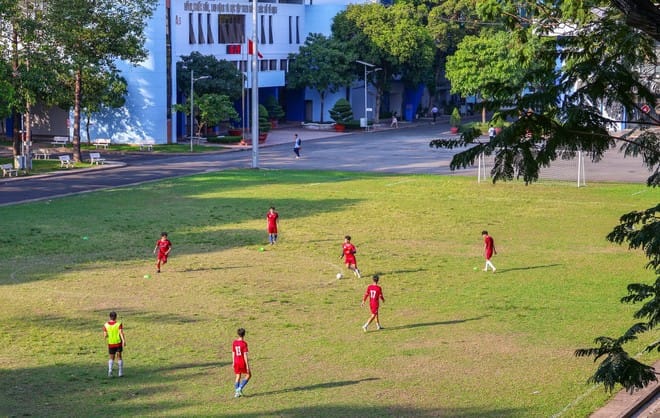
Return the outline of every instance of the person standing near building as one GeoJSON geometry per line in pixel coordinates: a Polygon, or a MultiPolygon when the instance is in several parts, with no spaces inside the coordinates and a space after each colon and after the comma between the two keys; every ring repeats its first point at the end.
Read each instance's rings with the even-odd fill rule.
{"type": "Polygon", "coordinates": [[[433,123],[435,123],[437,118],[438,113],[439,111],[436,105],[434,105],[431,110],[433,123]]]}
{"type": "Polygon", "coordinates": [[[494,274],[497,268],[492,264],[491,260],[492,256],[497,254],[493,238],[487,233],[489,232],[483,229],[482,235],[484,242],[484,256],[486,261],[483,271],[488,271],[489,266],[492,270],[494,274]]]}
{"type": "Polygon", "coordinates": [[[103,327],[104,339],[106,339],[108,346],[109,357],[108,364],[108,377],[112,377],[114,361],[117,359],[118,373],[119,378],[123,376],[123,360],[122,355],[123,349],[126,345],[126,341],[123,329],[123,324],[119,321],[117,321],[117,313],[113,311],[109,313],[109,321],[105,323],[103,327]]]}
{"type": "Polygon", "coordinates": [[[392,115],[391,126],[393,128],[398,128],[398,121],[397,116],[395,111],[392,115]]]}
{"type": "Polygon", "coordinates": [[[355,254],[356,254],[356,248],[351,242],[351,237],[346,234],[342,248],[342,253],[339,258],[344,258],[344,261],[348,269],[352,271],[357,278],[361,278],[360,272],[357,266],[355,254]]]}
{"type": "Polygon", "coordinates": [[[170,253],[172,248],[172,244],[168,237],[167,232],[162,232],[161,237],[157,242],[153,251],[155,255],[157,252],[157,261],[156,265],[157,269],[157,273],[161,273],[161,266],[167,263],[169,253],[170,253]]]}
{"type": "Polygon", "coordinates": [[[248,358],[248,347],[247,343],[244,339],[246,332],[244,328],[239,328],[237,331],[238,338],[232,342],[232,357],[235,376],[235,381],[234,385],[235,393],[235,397],[243,396],[242,391],[249,381],[251,377],[251,373],[248,358]],[[242,381],[241,379],[244,374],[245,378],[242,381]]]}
{"type": "Polygon", "coordinates": [[[298,134],[294,134],[294,145],[293,150],[296,156],[296,160],[300,158],[300,152],[302,144],[302,141],[298,134]]]}
{"type": "Polygon", "coordinates": [[[368,327],[371,322],[376,321],[377,330],[383,329],[379,321],[379,317],[378,315],[380,302],[385,302],[383,294],[382,289],[378,284],[379,280],[379,276],[375,274],[372,278],[373,283],[368,286],[363,297],[361,305],[363,307],[365,302],[368,298],[369,300],[371,315],[366,323],[362,327],[366,333],[368,327]]]}
{"type": "Polygon", "coordinates": [[[267,220],[267,228],[269,241],[270,245],[274,245],[276,243],[278,236],[278,220],[279,216],[274,207],[271,206],[266,216],[267,220]]]}
{"type": "Polygon", "coordinates": [[[496,135],[496,131],[495,127],[491,124],[488,130],[489,140],[492,141],[493,141],[496,135]]]}

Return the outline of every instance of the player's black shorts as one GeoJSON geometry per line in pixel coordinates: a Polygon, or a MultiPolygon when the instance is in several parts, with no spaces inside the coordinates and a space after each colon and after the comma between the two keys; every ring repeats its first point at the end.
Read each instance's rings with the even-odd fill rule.
{"type": "Polygon", "coordinates": [[[108,351],[110,355],[114,355],[114,354],[123,352],[123,347],[121,346],[117,346],[119,347],[110,347],[109,346],[108,351]]]}

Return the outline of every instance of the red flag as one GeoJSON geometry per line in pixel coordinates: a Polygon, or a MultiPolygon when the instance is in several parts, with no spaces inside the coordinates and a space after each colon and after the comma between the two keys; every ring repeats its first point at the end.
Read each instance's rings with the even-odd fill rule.
{"type": "MultiPolygon", "coordinates": [[[[254,44],[252,40],[250,39],[248,39],[248,53],[249,55],[253,55],[254,53],[254,44]]],[[[258,50],[257,53],[258,58],[262,59],[263,57],[263,56],[258,50]]]]}

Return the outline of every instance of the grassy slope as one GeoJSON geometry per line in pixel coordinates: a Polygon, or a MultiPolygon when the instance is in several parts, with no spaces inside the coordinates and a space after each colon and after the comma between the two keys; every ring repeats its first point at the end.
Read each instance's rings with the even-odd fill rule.
{"type": "Polygon", "coordinates": [[[593,363],[571,356],[575,348],[588,346],[596,335],[617,335],[631,324],[634,307],[618,304],[628,282],[650,279],[642,256],[606,242],[604,238],[621,214],[656,202],[643,185],[593,185],[579,189],[566,185],[476,184],[472,178],[266,171],[231,171],[0,209],[4,225],[0,255],[0,320],[4,325],[0,343],[0,415],[67,416],[145,415],[316,416],[393,416],[540,417],[553,415],[577,399],[564,416],[585,416],[608,397],[600,389],[582,398],[593,363]],[[386,302],[380,315],[386,330],[364,334],[360,328],[369,311],[358,306],[368,279],[336,280],[342,236],[349,233],[358,248],[358,262],[365,274],[381,273],[386,302]],[[126,377],[120,380],[105,377],[106,352],[100,328],[111,308],[118,311],[127,331],[126,377]],[[238,326],[247,328],[255,377],[241,400],[232,399],[230,343],[238,326]],[[152,248],[161,230],[168,231],[176,249],[161,275],[154,274],[152,248]],[[496,275],[481,272],[481,229],[488,229],[497,241],[496,275]],[[280,213],[281,242],[260,252],[266,241],[265,212],[273,204],[280,213]]]}

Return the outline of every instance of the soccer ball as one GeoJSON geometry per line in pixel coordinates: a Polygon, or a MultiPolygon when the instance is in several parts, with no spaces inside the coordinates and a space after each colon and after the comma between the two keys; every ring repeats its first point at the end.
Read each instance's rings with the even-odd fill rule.
{"type": "Polygon", "coordinates": [[[336,277],[337,279],[341,279],[343,277],[342,274],[343,273],[337,273],[336,277]]]}

